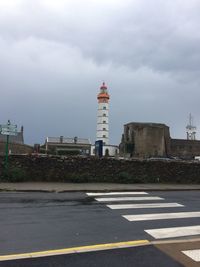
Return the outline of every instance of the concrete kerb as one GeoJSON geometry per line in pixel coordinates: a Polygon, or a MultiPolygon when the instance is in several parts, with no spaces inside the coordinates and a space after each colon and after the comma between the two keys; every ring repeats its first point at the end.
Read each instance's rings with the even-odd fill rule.
{"type": "Polygon", "coordinates": [[[78,184],[68,183],[70,184],[62,183],[6,183],[0,183],[0,192],[33,192],[52,193],[56,193],[79,192],[109,192],[113,191],[117,192],[122,191],[126,192],[131,191],[188,191],[195,191],[200,190],[200,185],[190,185],[182,184],[184,185],[170,184],[108,184],[104,183],[100,184],[99,183],[95,184],[78,184]]]}

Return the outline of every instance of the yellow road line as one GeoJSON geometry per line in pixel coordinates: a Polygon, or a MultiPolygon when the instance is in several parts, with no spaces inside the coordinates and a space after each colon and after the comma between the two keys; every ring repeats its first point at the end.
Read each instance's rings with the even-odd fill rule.
{"type": "Polygon", "coordinates": [[[19,254],[5,255],[0,256],[0,261],[14,260],[19,259],[34,258],[38,257],[53,256],[57,255],[68,254],[77,253],[94,251],[110,249],[123,248],[127,247],[140,246],[149,244],[149,240],[136,240],[134,241],[130,241],[114,243],[101,244],[86,246],[75,247],[62,249],[54,250],[43,251],[28,253],[19,254]]]}

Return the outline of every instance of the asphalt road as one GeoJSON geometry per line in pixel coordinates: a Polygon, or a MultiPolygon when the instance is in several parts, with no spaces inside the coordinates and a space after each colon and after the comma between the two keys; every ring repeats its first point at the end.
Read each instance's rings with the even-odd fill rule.
{"type": "MultiPolygon", "coordinates": [[[[0,225],[1,232],[0,237],[0,255],[4,255],[20,253],[28,253],[38,251],[43,251],[106,243],[111,243],[135,240],[146,240],[153,241],[157,238],[145,231],[148,230],[166,228],[196,226],[200,225],[200,218],[197,213],[200,209],[199,205],[200,191],[162,192],[156,191],[140,197],[159,197],[162,199],[148,200],[114,200],[106,202],[102,202],[94,199],[105,197],[88,196],[84,193],[4,193],[0,192],[0,210],[1,214],[0,225]],[[187,212],[196,212],[189,218],[184,218],[160,219],[137,221],[129,221],[121,215],[140,215],[141,218],[144,214],[179,213],[189,214],[187,212]],[[184,206],[152,208],[122,209],[111,209],[106,205],[125,204],[134,204],[176,203],[184,206]]],[[[154,246],[141,247],[108,251],[95,252],[48,257],[36,259],[27,259],[21,260],[19,265],[19,260],[14,261],[0,262],[0,266],[44,266],[77,266],[100,266],[98,262],[109,267],[108,262],[117,262],[112,266],[135,266],[129,264],[138,262],[136,266],[182,266],[158,248],[154,246]],[[169,265],[157,265],[157,260],[161,258],[165,260],[161,263],[169,265]],[[154,265],[150,265],[150,258],[155,261],[154,265]],[[117,265],[120,261],[118,257],[122,260],[121,265],[117,265]],[[27,265],[27,261],[31,261],[31,265],[27,265]],[[95,258],[96,265],[92,264],[95,258]],[[122,261],[127,260],[127,265],[122,261]],[[49,260],[50,265],[46,265],[49,260]],[[144,261],[149,264],[144,265],[144,261]],[[56,261],[56,265],[52,264],[56,261]],[[67,265],[63,264],[67,261],[67,265]]],[[[196,238],[200,236],[197,234],[192,236],[188,235],[184,238],[196,238]]],[[[175,239],[180,239],[184,237],[180,235],[175,239]]],[[[112,196],[106,196],[108,199],[112,196]]],[[[159,240],[163,240],[162,236],[159,240]]]]}
{"type": "Polygon", "coordinates": [[[112,267],[123,267],[121,266],[131,267],[135,266],[140,267],[179,267],[184,266],[176,261],[169,257],[164,253],[153,246],[146,247],[138,247],[132,248],[111,250],[105,251],[91,252],[75,254],[41,258],[10,261],[0,263],[0,267],[49,267],[112,267]]]}

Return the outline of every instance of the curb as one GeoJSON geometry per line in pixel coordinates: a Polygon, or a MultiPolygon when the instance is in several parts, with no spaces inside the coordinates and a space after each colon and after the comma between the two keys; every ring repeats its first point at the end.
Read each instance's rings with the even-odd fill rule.
{"type": "Polygon", "coordinates": [[[0,262],[3,261],[9,261],[23,259],[37,258],[44,257],[62,255],[78,253],[91,252],[106,250],[110,250],[122,248],[126,248],[133,247],[149,245],[149,241],[147,240],[136,240],[132,241],[129,241],[114,243],[99,244],[93,245],[83,246],[68,248],[51,250],[34,252],[5,255],[0,255],[0,262]]]}
{"type": "Polygon", "coordinates": [[[122,192],[120,191],[127,192],[133,191],[137,192],[144,191],[153,192],[158,191],[162,192],[173,191],[200,191],[200,188],[174,188],[176,189],[170,188],[148,188],[136,189],[132,188],[128,189],[105,189],[71,189],[67,190],[45,189],[20,189],[12,188],[14,189],[6,188],[0,188],[0,193],[3,192],[22,192],[27,193],[25,192],[36,193],[67,193],[84,192],[82,193],[89,192],[95,192],[93,193],[100,192],[104,193],[109,192],[122,192]]]}

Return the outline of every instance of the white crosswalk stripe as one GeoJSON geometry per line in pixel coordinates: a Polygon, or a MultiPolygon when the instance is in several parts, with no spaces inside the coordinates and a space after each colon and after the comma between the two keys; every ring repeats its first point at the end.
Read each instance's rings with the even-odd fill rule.
{"type": "Polygon", "coordinates": [[[156,239],[170,238],[179,237],[191,236],[196,235],[200,235],[200,225],[195,225],[197,226],[178,227],[167,228],[151,229],[145,230],[148,234],[152,236],[156,239]]]}
{"type": "Polygon", "coordinates": [[[95,198],[96,201],[103,202],[113,202],[117,201],[115,202],[124,201],[141,201],[156,200],[164,200],[163,198],[159,197],[117,197],[115,198],[95,198]]]}
{"type": "Polygon", "coordinates": [[[184,205],[177,203],[146,203],[142,204],[121,204],[107,205],[105,205],[111,209],[115,210],[120,209],[140,209],[159,208],[180,207],[184,207],[184,205]]]}
{"type": "Polygon", "coordinates": [[[200,217],[200,212],[177,212],[175,213],[166,213],[148,214],[130,215],[122,215],[123,217],[129,221],[143,221],[154,220],[171,219],[189,218],[200,217]]]}
{"type": "Polygon", "coordinates": [[[93,192],[89,193],[85,193],[89,196],[103,196],[118,195],[146,195],[149,193],[145,192],[140,192],[142,191],[138,192],[140,191],[136,192],[110,192],[104,193],[106,192],[96,193],[91,193],[93,192]]]}
{"type": "Polygon", "coordinates": [[[196,262],[200,262],[200,249],[194,249],[196,250],[192,250],[182,251],[182,253],[183,253],[187,256],[189,257],[196,262]]]}

